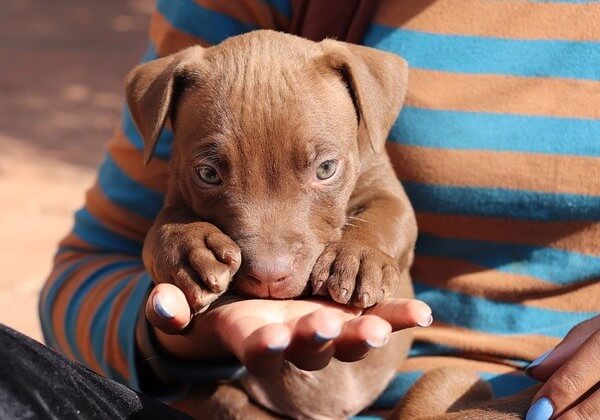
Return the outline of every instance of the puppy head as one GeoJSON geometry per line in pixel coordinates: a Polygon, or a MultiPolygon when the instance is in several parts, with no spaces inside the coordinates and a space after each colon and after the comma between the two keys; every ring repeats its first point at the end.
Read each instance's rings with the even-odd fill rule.
{"type": "Polygon", "coordinates": [[[256,31],[229,39],[212,48],[192,47],[176,54],[141,65],[130,73],[127,83],[127,99],[134,120],[144,140],[144,161],[149,163],[164,123],[170,122],[174,134],[169,197],[183,200],[202,220],[213,223],[237,242],[242,251],[242,265],[231,286],[236,291],[254,297],[293,298],[306,292],[311,269],[325,246],[340,239],[345,224],[349,201],[366,156],[382,153],[387,134],[400,109],[406,89],[407,64],[397,56],[364,47],[328,40],[318,43],[274,31],[256,31]]]}

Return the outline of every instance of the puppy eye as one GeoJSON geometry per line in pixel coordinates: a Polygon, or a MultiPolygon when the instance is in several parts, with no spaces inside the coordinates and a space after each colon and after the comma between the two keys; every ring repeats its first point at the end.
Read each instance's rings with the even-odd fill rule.
{"type": "Polygon", "coordinates": [[[209,165],[202,165],[195,168],[196,174],[204,183],[212,185],[218,185],[222,183],[221,179],[216,169],[209,165]]]}
{"type": "Polygon", "coordinates": [[[319,180],[325,180],[331,178],[335,174],[337,167],[337,160],[326,160],[320,164],[316,171],[316,175],[319,180]]]}

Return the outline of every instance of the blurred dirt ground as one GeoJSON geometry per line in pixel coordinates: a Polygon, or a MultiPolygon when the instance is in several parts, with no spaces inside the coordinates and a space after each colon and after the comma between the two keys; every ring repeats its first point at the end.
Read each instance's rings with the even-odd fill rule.
{"type": "Polygon", "coordinates": [[[0,323],[5,323],[39,340],[41,335],[37,314],[38,293],[49,270],[57,242],[70,230],[73,212],[82,204],[85,191],[93,181],[95,170],[102,156],[103,144],[109,137],[118,121],[121,106],[124,74],[142,57],[146,47],[149,16],[154,4],[154,0],[52,0],[1,0],[0,5],[0,315],[0,323]]]}

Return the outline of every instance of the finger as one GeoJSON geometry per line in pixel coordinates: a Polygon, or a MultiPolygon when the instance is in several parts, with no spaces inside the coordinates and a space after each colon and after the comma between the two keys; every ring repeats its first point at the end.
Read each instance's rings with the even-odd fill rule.
{"type": "Polygon", "coordinates": [[[393,298],[389,298],[382,301],[373,307],[368,309],[366,313],[378,316],[390,323],[392,327],[392,331],[396,331],[417,326],[426,327],[432,324],[433,320],[431,309],[427,304],[419,300],[411,299],[393,298]]]}
{"type": "Polygon", "coordinates": [[[597,357],[600,352],[600,331],[597,331],[589,337],[573,355],[570,359],[563,364],[544,384],[533,399],[534,403],[530,409],[534,411],[543,406],[550,406],[554,415],[562,413],[574,404],[585,394],[589,392],[600,382],[600,358],[597,357]]]}
{"type": "Polygon", "coordinates": [[[594,392],[575,406],[568,410],[557,419],[559,420],[585,420],[597,418],[600,411],[600,390],[597,390],[594,392]]]}
{"type": "Polygon", "coordinates": [[[197,248],[190,252],[188,258],[191,266],[202,280],[204,285],[205,285],[213,292],[219,294],[226,290],[231,278],[231,272],[229,267],[223,263],[219,262],[211,250],[204,248],[197,248]]]}
{"type": "Polygon", "coordinates": [[[382,347],[388,342],[392,328],[390,324],[378,316],[370,315],[365,315],[346,322],[344,326],[341,334],[335,341],[335,357],[339,360],[349,362],[360,360],[365,357],[370,350],[382,347]]]}
{"type": "Polygon", "coordinates": [[[238,271],[241,263],[241,251],[237,244],[230,238],[227,235],[219,233],[211,233],[206,236],[205,241],[206,245],[214,254],[217,259],[228,266],[232,275],[238,271]]]}
{"type": "Polygon", "coordinates": [[[174,279],[174,284],[182,290],[192,311],[192,314],[200,313],[206,310],[212,302],[218,298],[218,295],[202,288],[200,285],[201,281],[197,274],[190,266],[184,265],[176,272],[174,279]]]}
{"type": "Polygon", "coordinates": [[[161,283],[156,286],[150,293],[146,303],[145,312],[147,318],[150,323],[163,332],[170,334],[176,334],[181,333],[188,324],[190,320],[191,316],[190,308],[183,292],[173,284],[161,283]]]}
{"type": "Polygon", "coordinates": [[[527,367],[526,372],[531,376],[541,381],[546,381],[559,368],[574,355],[583,343],[595,332],[600,329],[600,317],[596,317],[583,322],[572,328],[563,340],[559,343],[555,349],[552,349],[544,353],[537,358],[527,367]]]}
{"type": "Polygon", "coordinates": [[[291,340],[291,333],[288,327],[282,324],[277,323],[265,325],[265,320],[261,318],[255,318],[249,317],[238,320],[237,325],[230,328],[223,338],[227,345],[246,367],[250,371],[257,375],[261,375],[277,373],[280,370],[284,360],[284,353],[288,346],[291,340]]]}
{"type": "Polygon", "coordinates": [[[340,335],[344,322],[344,314],[339,310],[325,308],[314,312],[300,318],[292,328],[292,340],[289,347],[286,352],[286,359],[291,362],[299,368],[305,370],[316,370],[321,369],[328,365],[333,355],[335,349],[332,341],[340,335]]]}

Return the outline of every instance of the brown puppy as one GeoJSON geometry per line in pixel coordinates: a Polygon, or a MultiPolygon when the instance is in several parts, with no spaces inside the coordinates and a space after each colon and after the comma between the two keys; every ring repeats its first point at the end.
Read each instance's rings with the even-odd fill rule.
{"type": "MultiPolygon", "coordinates": [[[[407,63],[397,56],[365,47],[329,40],[318,43],[274,31],[258,31],[228,39],[212,48],[194,47],[135,68],[128,77],[127,96],[132,115],[144,141],[144,160],[150,161],[164,123],[170,122],[174,134],[169,187],[165,205],[146,238],[143,254],[145,266],[157,282],[172,282],[183,290],[194,313],[202,311],[227,290],[251,297],[290,299],[314,293],[327,295],[339,303],[367,308],[388,297],[412,297],[409,272],[417,230],[413,211],[384,151],[385,139],[403,103],[407,82],[407,63]]],[[[333,362],[321,370],[306,373],[287,363],[279,376],[245,376],[243,383],[251,398],[274,411],[296,418],[339,418],[351,416],[369,405],[388,384],[411,342],[405,331],[394,335],[390,344],[355,363],[333,362]]]]}
{"type": "Polygon", "coordinates": [[[535,386],[510,397],[494,400],[491,387],[474,372],[470,372],[457,368],[439,368],[426,373],[421,379],[414,384],[388,418],[388,420],[516,420],[524,418],[533,398],[541,386],[535,386]]]}

